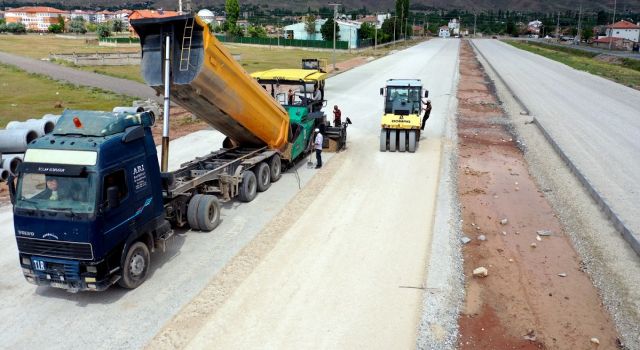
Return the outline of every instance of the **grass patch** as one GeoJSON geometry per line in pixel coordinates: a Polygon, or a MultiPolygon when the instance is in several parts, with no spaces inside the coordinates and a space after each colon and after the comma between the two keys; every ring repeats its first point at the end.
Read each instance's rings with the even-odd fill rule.
{"type": "Polygon", "coordinates": [[[65,108],[74,109],[99,110],[110,110],[116,106],[130,106],[134,98],[109,92],[94,88],[80,87],[67,83],[54,80],[42,75],[29,73],[12,66],[0,65],[0,88],[3,92],[0,96],[0,127],[4,127],[11,120],[25,120],[31,118],[39,118],[45,114],[60,114],[65,108]]]}
{"type": "Polygon", "coordinates": [[[592,53],[584,52],[585,51],[569,48],[559,48],[552,46],[513,41],[505,41],[509,44],[517,48],[525,50],[565,64],[573,68],[591,73],[614,81],[619,83],[636,89],[640,89],[640,71],[634,68],[638,63],[632,62],[625,64],[617,64],[605,62],[595,59],[592,53]]]}
{"type": "Polygon", "coordinates": [[[112,47],[100,46],[96,44],[87,43],[86,39],[72,39],[60,38],[50,34],[45,35],[31,34],[25,35],[0,35],[0,51],[37,59],[48,58],[50,53],[72,53],[119,52],[140,52],[139,47],[112,47]]]}

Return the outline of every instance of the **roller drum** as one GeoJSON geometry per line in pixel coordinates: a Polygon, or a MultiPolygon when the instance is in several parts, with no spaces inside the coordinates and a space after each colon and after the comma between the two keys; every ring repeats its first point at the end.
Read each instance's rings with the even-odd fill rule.
{"type": "Polygon", "coordinates": [[[16,121],[12,121],[8,123],[6,128],[7,130],[24,129],[32,130],[36,131],[39,137],[40,137],[53,131],[55,127],[55,122],[45,119],[30,119],[23,122],[16,121]]]}
{"type": "Polygon", "coordinates": [[[15,175],[18,167],[22,162],[23,156],[22,154],[3,154],[2,157],[2,169],[7,171],[11,174],[15,175]]]}
{"type": "Polygon", "coordinates": [[[144,108],[140,106],[136,107],[114,107],[112,111],[116,113],[126,113],[133,114],[137,113],[144,112],[144,108]]]}

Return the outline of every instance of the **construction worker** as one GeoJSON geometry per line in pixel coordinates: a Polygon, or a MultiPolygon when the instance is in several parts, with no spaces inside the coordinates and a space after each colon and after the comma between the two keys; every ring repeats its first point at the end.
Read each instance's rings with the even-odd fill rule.
{"type": "Polygon", "coordinates": [[[424,105],[423,110],[424,112],[422,120],[421,130],[424,130],[426,121],[429,119],[432,108],[431,101],[428,99],[423,99],[423,103],[424,105]]]}
{"type": "Polygon", "coordinates": [[[321,157],[323,142],[323,136],[320,132],[320,128],[316,128],[315,131],[316,134],[315,139],[314,147],[316,155],[316,167],[314,168],[318,169],[322,167],[322,155],[321,157]]]}
{"type": "Polygon", "coordinates": [[[341,111],[338,107],[337,105],[334,105],[333,113],[334,115],[334,125],[335,127],[339,127],[341,124],[341,111]]]}

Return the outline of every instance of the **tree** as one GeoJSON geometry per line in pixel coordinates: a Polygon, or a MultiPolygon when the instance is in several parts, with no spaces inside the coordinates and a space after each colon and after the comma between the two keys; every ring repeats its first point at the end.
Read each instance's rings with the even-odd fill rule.
{"type": "Polygon", "coordinates": [[[10,24],[6,24],[6,31],[10,33],[19,34],[27,33],[26,32],[26,28],[24,24],[20,23],[8,23],[10,24]]]}
{"type": "Polygon", "coordinates": [[[238,1],[239,0],[225,0],[225,10],[227,15],[226,20],[226,27],[228,33],[235,34],[238,32],[237,26],[237,22],[239,18],[240,11],[240,7],[238,1]]]}
{"type": "MultiPolygon", "coordinates": [[[[394,22],[398,19],[394,18],[389,18],[385,19],[381,27],[381,31],[389,38],[389,40],[393,39],[394,35],[394,22]]],[[[397,30],[397,26],[395,29],[397,30]]]]}
{"type": "Polygon", "coordinates": [[[249,26],[247,30],[248,36],[258,38],[267,38],[267,33],[264,27],[260,26],[249,26]]]}
{"type": "Polygon", "coordinates": [[[114,19],[111,23],[111,29],[112,31],[117,33],[122,32],[126,30],[124,23],[121,19],[114,19]]]}
{"type": "Polygon", "coordinates": [[[359,39],[363,40],[364,39],[373,39],[375,36],[375,26],[369,23],[364,22],[360,27],[358,31],[358,35],[359,39]]]}
{"type": "MultiPolygon", "coordinates": [[[[320,30],[323,40],[328,41],[333,41],[334,35],[334,19],[331,17],[327,19],[327,21],[321,26],[320,30]]],[[[340,36],[339,33],[340,29],[338,25],[336,25],[335,28],[336,32],[335,33],[335,41],[339,40],[340,36]]]]}
{"type": "Polygon", "coordinates": [[[98,26],[97,24],[93,23],[87,23],[85,27],[87,32],[97,32],[98,26]]]}
{"type": "Polygon", "coordinates": [[[590,27],[584,27],[582,31],[582,40],[587,41],[589,41],[594,35],[593,29],[590,27]]]}
{"type": "Polygon", "coordinates": [[[511,35],[513,36],[517,36],[517,28],[513,21],[509,21],[507,24],[506,31],[506,33],[511,35]]]}
{"type": "Polygon", "coordinates": [[[396,17],[398,22],[396,24],[398,28],[399,28],[404,25],[409,14],[409,0],[396,0],[395,9],[396,13],[395,14],[396,17]]]}
{"type": "Polygon", "coordinates": [[[305,30],[310,37],[314,35],[316,32],[316,16],[310,14],[306,16],[305,21],[305,30]]]}
{"type": "Polygon", "coordinates": [[[83,34],[87,32],[85,21],[83,17],[75,17],[70,21],[69,26],[69,32],[77,34],[83,34]]]}
{"type": "Polygon", "coordinates": [[[63,28],[59,25],[61,24],[53,24],[48,27],[48,32],[53,33],[61,33],[63,32],[63,28]]]}
{"type": "Polygon", "coordinates": [[[110,37],[111,35],[111,26],[107,23],[102,23],[97,26],[96,31],[98,38],[103,38],[110,37]]]}

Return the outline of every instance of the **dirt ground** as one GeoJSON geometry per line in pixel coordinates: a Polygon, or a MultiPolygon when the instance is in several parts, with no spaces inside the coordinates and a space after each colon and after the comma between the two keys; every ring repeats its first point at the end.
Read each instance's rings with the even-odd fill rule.
{"type": "Polygon", "coordinates": [[[458,190],[461,204],[464,234],[472,240],[463,247],[466,283],[466,300],[459,322],[460,330],[459,349],[616,349],[618,336],[611,318],[604,310],[597,292],[555,214],[545,197],[545,192],[538,188],[530,176],[522,153],[510,131],[509,122],[501,108],[493,85],[486,76],[469,45],[466,41],[461,47],[458,119],[459,153],[458,168],[458,190]],[[473,277],[473,270],[479,267],[488,269],[488,277],[473,277]]]}

